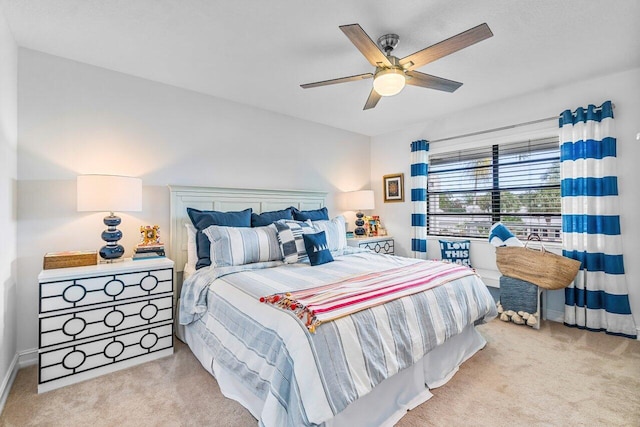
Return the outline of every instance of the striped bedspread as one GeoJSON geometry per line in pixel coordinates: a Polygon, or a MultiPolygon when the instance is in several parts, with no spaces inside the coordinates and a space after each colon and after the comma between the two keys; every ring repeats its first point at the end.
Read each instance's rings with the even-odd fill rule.
{"type": "MultiPolygon", "coordinates": [[[[304,426],[321,425],[343,410],[352,402],[369,393],[377,384],[419,361],[431,350],[462,331],[465,327],[496,317],[495,302],[478,276],[472,274],[378,305],[320,324],[312,335],[293,311],[258,302],[260,296],[314,289],[371,273],[375,273],[435,263],[353,250],[327,264],[311,267],[308,263],[284,264],[273,263],[216,269],[201,269],[183,284],[179,322],[186,324],[202,338],[213,356],[212,367],[218,378],[231,378],[263,403],[259,413],[253,413],[261,426],[304,426]]],[[[224,381],[220,381],[221,389],[225,393],[224,381]]]]}
{"type": "Polygon", "coordinates": [[[356,312],[406,296],[421,292],[465,276],[475,274],[470,268],[456,264],[438,263],[434,262],[426,263],[421,262],[406,266],[392,268],[387,270],[365,274],[314,288],[270,295],[260,298],[261,302],[272,304],[284,310],[291,310],[303,321],[310,332],[314,333],[317,326],[324,322],[337,319],[356,312]]]}

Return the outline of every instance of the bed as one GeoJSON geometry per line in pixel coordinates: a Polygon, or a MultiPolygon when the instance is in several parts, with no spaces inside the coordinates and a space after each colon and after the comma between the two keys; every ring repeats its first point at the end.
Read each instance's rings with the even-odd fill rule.
{"type": "Polygon", "coordinates": [[[273,211],[293,206],[300,210],[312,210],[324,207],[326,192],[232,189],[171,186],[170,191],[171,212],[170,253],[176,264],[176,283],[182,283],[181,298],[177,303],[178,337],[185,341],[206,370],[215,377],[224,395],[241,403],[264,426],[298,426],[302,425],[351,426],[393,425],[409,410],[432,397],[429,390],[443,385],[454,375],[460,365],[487,344],[474,327],[496,316],[495,303],[481,279],[468,268],[373,253],[329,241],[333,262],[313,266],[306,260],[289,263],[269,261],[196,270],[188,265],[187,209],[235,211],[251,208],[255,213],[273,211]],[[330,291],[339,295],[352,291],[321,318],[320,304],[309,310],[311,300],[330,291]],[[371,300],[363,298],[360,286],[366,281],[386,291],[371,293],[371,300]],[[387,297],[392,286],[400,298],[387,297]]]}

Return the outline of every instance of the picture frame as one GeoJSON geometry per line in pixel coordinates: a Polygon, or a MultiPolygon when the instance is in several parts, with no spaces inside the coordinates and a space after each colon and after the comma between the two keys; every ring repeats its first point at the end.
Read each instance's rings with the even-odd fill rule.
{"type": "Polygon", "coordinates": [[[384,201],[385,203],[392,202],[404,202],[404,187],[403,183],[404,179],[404,173],[399,173],[397,174],[391,174],[383,176],[383,189],[384,201]]]}
{"type": "Polygon", "coordinates": [[[137,246],[149,246],[162,245],[160,238],[160,230],[158,225],[144,225],[140,227],[140,242],[137,246]]]}

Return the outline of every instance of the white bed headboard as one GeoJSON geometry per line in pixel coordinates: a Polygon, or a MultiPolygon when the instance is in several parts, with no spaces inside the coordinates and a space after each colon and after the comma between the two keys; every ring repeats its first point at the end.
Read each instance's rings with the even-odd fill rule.
{"type": "MultiPolygon", "coordinates": [[[[237,211],[252,208],[254,213],[284,209],[293,206],[301,210],[317,209],[325,206],[326,192],[316,191],[252,189],[205,187],[169,186],[170,192],[170,221],[169,256],[175,263],[175,273],[182,272],[187,259],[187,240],[186,229],[184,224],[190,222],[187,212],[188,207],[202,210],[237,211]]],[[[181,282],[177,281],[178,287],[181,282]]]]}

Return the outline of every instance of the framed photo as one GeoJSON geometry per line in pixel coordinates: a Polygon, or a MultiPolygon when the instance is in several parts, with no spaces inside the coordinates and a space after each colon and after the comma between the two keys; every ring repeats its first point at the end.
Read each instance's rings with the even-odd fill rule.
{"type": "Polygon", "coordinates": [[[384,202],[404,202],[403,174],[401,173],[399,174],[392,174],[383,176],[383,186],[384,202]]]}
{"type": "Polygon", "coordinates": [[[140,230],[141,238],[140,242],[138,246],[148,246],[161,245],[160,238],[159,225],[148,225],[146,226],[140,226],[140,230]]]}

